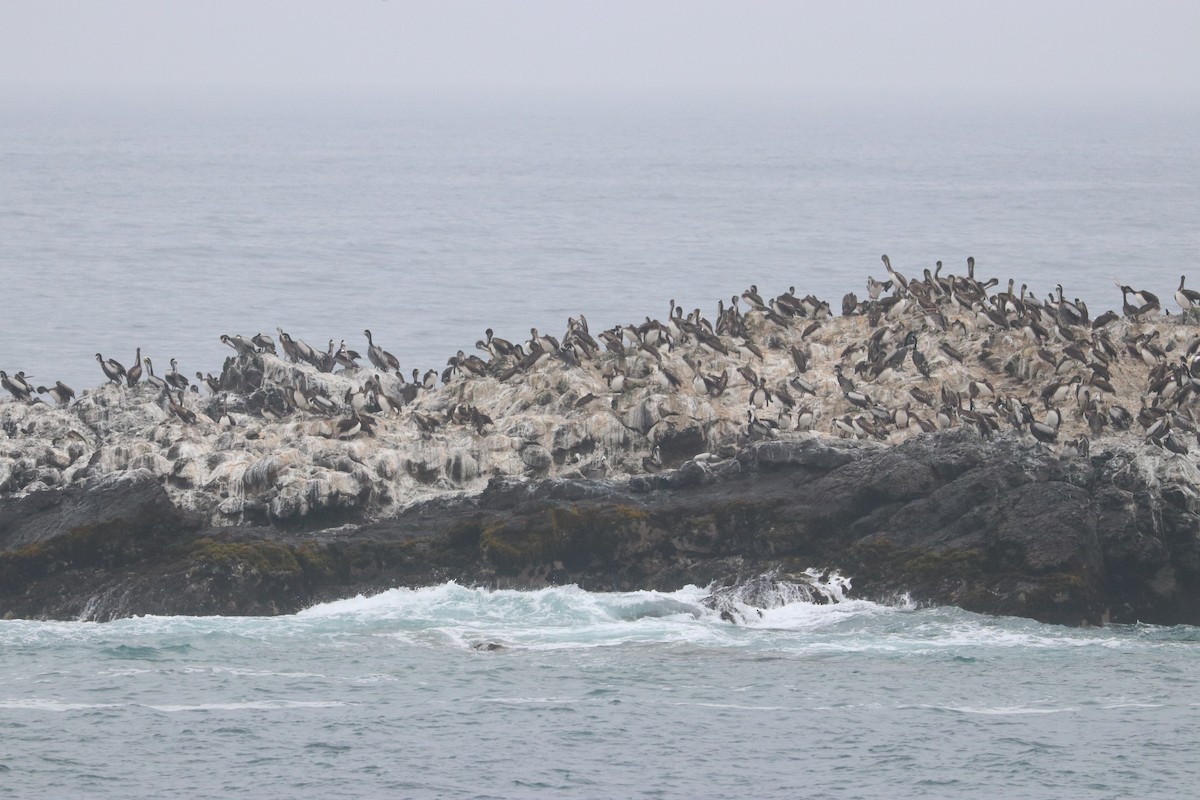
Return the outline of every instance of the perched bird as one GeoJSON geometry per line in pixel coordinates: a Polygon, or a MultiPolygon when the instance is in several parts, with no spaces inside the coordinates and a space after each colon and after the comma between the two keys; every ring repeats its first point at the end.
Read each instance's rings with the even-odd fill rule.
{"type": "Polygon", "coordinates": [[[23,402],[27,402],[31,401],[31,393],[26,387],[23,381],[15,380],[9,376],[4,371],[0,371],[0,387],[4,388],[18,400],[23,402]]]}
{"type": "Polygon", "coordinates": [[[38,394],[49,394],[59,406],[67,406],[75,397],[75,391],[61,381],[57,381],[55,386],[49,388],[41,386],[37,387],[38,394]]]}
{"type": "Polygon", "coordinates": [[[188,387],[190,382],[188,378],[179,372],[177,360],[173,357],[170,361],[171,370],[163,377],[166,383],[178,391],[185,391],[188,387]]]}
{"type": "Polygon", "coordinates": [[[258,352],[258,349],[254,342],[241,335],[230,336],[223,333],[219,338],[224,343],[233,348],[239,356],[245,356],[258,352]]]}
{"type": "Polygon", "coordinates": [[[375,367],[386,372],[400,373],[400,364],[397,358],[393,354],[374,344],[370,329],[365,329],[364,334],[368,341],[368,359],[375,367]]]}
{"type": "Polygon", "coordinates": [[[127,374],[125,367],[114,359],[104,359],[99,352],[95,356],[108,380],[119,385],[123,382],[127,374]]]}
{"type": "Polygon", "coordinates": [[[126,372],[126,379],[128,387],[134,387],[139,381],[143,372],[140,347],[138,347],[133,365],[126,372]]]}
{"type": "Polygon", "coordinates": [[[1200,306],[1200,292],[1184,288],[1186,275],[1181,275],[1179,286],[1174,296],[1182,310],[1187,311],[1200,306]]]}

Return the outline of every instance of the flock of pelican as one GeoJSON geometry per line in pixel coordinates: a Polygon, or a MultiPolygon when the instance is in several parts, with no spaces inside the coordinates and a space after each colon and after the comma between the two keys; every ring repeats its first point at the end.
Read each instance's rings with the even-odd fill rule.
{"type": "MultiPolygon", "coordinates": [[[[885,279],[868,278],[865,297],[847,293],[837,317],[827,302],[791,289],[765,300],[755,285],[719,304],[711,320],[695,308],[688,314],[672,300],[665,318],[615,326],[592,335],[585,316],[570,319],[561,338],[533,330],[525,341],[505,341],[488,328],[471,355],[459,349],[442,370],[406,371],[365,329],[366,357],[339,340],[320,350],[277,328],[277,335],[221,335],[220,340],[234,351],[220,377],[196,372],[194,381],[180,371],[175,358],[161,376],[139,346],[130,368],[97,352],[95,357],[107,381],[131,391],[154,391],[168,414],[181,424],[237,427],[258,416],[270,421],[301,414],[336,418],[335,437],[372,436],[380,424],[414,426],[425,437],[450,424],[485,433],[500,410],[464,400],[464,386],[481,381],[511,383],[536,370],[559,370],[572,391],[568,411],[621,413],[633,399],[650,393],[683,395],[707,403],[729,419],[740,418],[738,434],[748,439],[774,438],[790,431],[818,430],[845,437],[882,440],[914,432],[969,425],[985,437],[1009,429],[1087,455],[1091,436],[1142,429],[1145,441],[1184,455],[1197,431],[1196,399],[1200,384],[1200,339],[1188,313],[1168,319],[1157,295],[1121,284],[1122,310],[1092,317],[1083,301],[1067,299],[1061,285],[1041,299],[1013,281],[977,280],[972,257],[964,275],[943,274],[942,262],[909,279],[884,257],[885,279]],[[263,358],[277,358],[297,366],[291,383],[273,383],[251,367],[263,358]],[[330,397],[310,375],[338,372],[353,382],[343,395],[330,397]],[[441,392],[441,402],[422,402],[423,397],[441,392]],[[214,400],[199,400],[202,386],[214,400]]],[[[75,392],[63,383],[34,387],[24,374],[0,372],[0,386],[19,402],[38,403],[44,394],[63,408],[75,402],[75,392]]],[[[1200,307],[1200,293],[1186,288],[1183,275],[1173,298],[1184,313],[1200,307]]],[[[656,448],[645,462],[648,470],[662,465],[656,448]]]]}

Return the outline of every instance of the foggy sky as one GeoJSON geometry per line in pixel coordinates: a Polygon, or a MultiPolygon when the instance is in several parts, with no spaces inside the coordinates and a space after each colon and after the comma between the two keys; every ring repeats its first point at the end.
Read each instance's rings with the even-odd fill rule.
{"type": "Polygon", "coordinates": [[[835,92],[1156,94],[1189,97],[1200,94],[1200,3],[1076,0],[979,2],[944,0],[845,2],[743,2],[636,0],[503,2],[499,0],[204,0],[198,3],[151,0],[4,0],[0,5],[0,86],[11,88],[98,84],[160,86],[394,87],[403,89],[732,90],[835,92]]]}

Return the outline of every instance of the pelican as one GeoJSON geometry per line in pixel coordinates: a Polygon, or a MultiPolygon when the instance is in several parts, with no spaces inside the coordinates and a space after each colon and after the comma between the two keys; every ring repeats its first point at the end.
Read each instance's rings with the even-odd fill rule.
{"type": "Polygon", "coordinates": [[[364,334],[368,341],[368,358],[373,365],[384,372],[396,372],[398,375],[400,371],[400,364],[398,360],[394,355],[373,343],[372,335],[370,329],[365,329],[364,334]]]}
{"type": "Polygon", "coordinates": [[[143,371],[141,361],[140,347],[138,347],[135,359],[134,365],[130,367],[126,374],[126,380],[129,387],[135,386],[141,378],[143,371]]]}
{"type": "Polygon", "coordinates": [[[164,390],[167,386],[166,382],[161,378],[155,375],[150,357],[144,357],[143,361],[146,367],[147,376],[145,381],[157,390],[164,390]]]}

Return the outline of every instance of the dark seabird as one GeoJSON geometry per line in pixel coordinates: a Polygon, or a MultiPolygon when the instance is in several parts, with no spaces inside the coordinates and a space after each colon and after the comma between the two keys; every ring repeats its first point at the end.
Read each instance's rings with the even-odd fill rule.
{"type": "Polygon", "coordinates": [[[858,432],[855,428],[848,414],[840,418],[835,418],[831,424],[832,430],[844,438],[849,437],[858,438],[858,432]]]}
{"type": "Polygon", "coordinates": [[[114,359],[104,359],[99,352],[95,356],[108,380],[120,385],[125,379],[127,372],[123,365],[122,365],[114,359]]]}
{"type": "Polygon", "coordinates": [[[834,373],[841,389],[845,392],[851,392],[856,391],[856,385],[853,380],[843,375],[841,364],[839,364],[834,366],[834,373]]]}
{"type": "Polygon", "coordinates": [[[178,366],[176,358],[170,359],[171,370],[164,376],[164,380],[173,388],[180,391],[186,390],[190,383],[188,378],[178,371],[178,366]]]}
{"type": "Polygon", "coordinates": [[[345,366],[353,368],[358,368],[357,361],[363,357],[355,350],[348,348],[344,340],[341,340],[335,358],[345,366]]]}
{"type": "Polygon", "coordinates": [[[257,352],[257,347],[252,341],[240,335],[230,336],[222,333],[220,340],[234,349],[239,356],[243,356],[250,355],[257,352]]]}
{"type": "Polygon", "coordinates": [[[540,348],[547,353],[554,353],[559,349],[560,345],[556,338],[550,335],[544,334],[539,334],[537,328],[531,328],[530,349],[540,348]]]}
{"type": "MultiPolygon", "coordinates": [[[[60,407],[68,405],[75,397],[75,391],[61,381],[57,381],[55,386],[49,388],[41,386],[37,387],[38,394],[49,394],[60,407]]],[[[4,375],[1,371],[0,375],[4,375]]]]}
{"type": "Polygon", "coordinates": [[[251,338],[251,342],[259,349],[259,352],[265,352],[273,355],[277,354],[275,343],[271,337],[267,334],[260,332],[251,338]]]}
{"type": "Polygon", "coordinates": [[[386,372],[391,372],[400,373],[400,364],[397,357],[373,343],[372,335],[369,329],[364,329],[364,334],[368,341],[368,359],[375,367],[386,372]]]}
{"type": "Polygon", "coordinates": [[[762,409],[772,401],[772,397],[771,393],[766,387],[761,378],[751,392],[749,400],[750,404],[756,408],[762,409]]]}
{"type": "Polygon", "coordinates": [[[1166,449],[1174,453],[1181,455],[1187,455],[1189,451],[1188,445],[1175,437],[1174,433],[1169,433],[1161,440],[1160,444],[1166,449]]]}
{"type": "Polygon", "coordinates": [[[737,367],[737,371],[749,385],[756,386],[760,381],[759,377],[753,368],[748,365],[742,365],[737,367]]]}
{"type": "Polygon", "coordinates": [[[762,419],[758,418],[752,407],[748,411],[747,435],[752,439],[771,439],[776,438],[778,429],[778,424],[772,420],[762,419]]]}
{"type": "Polygon", "coordinates": [[[280,339],[280,346],[283,348],[284,354],[292,363],[297,363],[301,357],[301,349],[291,336],[278,327],[276,328],[280,339]]]}
{"type": "Polygon", "coordinates": [[[678,389],[682,384],[681,379],[669,368],[660,366],[659,373],[663,378],[671,389],[678,389]]]}
{"type": "Polygon", "coordinates": [[[1188,289],[1184,287],[1186,275],[1181,275],[1179,286],[1175,294],[1176,301],[1180,306],[1182,310],[1187,311],[1200,306],[1200,292],[1188,289]]]}
{"type": "Polygon", "coordinates": [[[179,400],[177,403],[168,390],[164,390],[164,395],[168,403],[168,409],[170,413],[186,424],[194,424],[197,420],[196,414],[184,406],[184,393],[181,389],[179,393],[179,400]]]}
{"type": "Polygon", "coordinates": [[[515,347],[513,343],[505,339],[499,337],[495,337],[491,328],[487,328],[485,332],[487,338],[486,341],[487,348],[497,357],[502,357],[515,355],[515,347]]]}
{"type": "Polygon", "coordinates": [[[1126,316],[1133,317],[1139,317],[1145,314],[1161,310],[1161,304],[1157,295],[1145,290],[1135,290],[1127,285],[1118,284],[1122,291],[1123,301],[1123,310],[1126,316]]]}
{"type": "Polygon", "coordinates": [[[1055,404],[1060,404],[1070,398],[1076,387],[1082,380],[1081,376],[1077,375],[1066,381],[1054,382],[1046,386],[1042,391],[1040,396],[1048,409],[1055,404]]]}
{"type": "Polygon", "coordinates": [[[790,410],[795,407],[796,401],[788,391],[785,384],[780,383],[770,392],[772,399],[777,400],[786,408],[790,410]]]}
{"type": "Polygon", "coordinates": [[[962,353],[948,343],[942,342],[938,348],[946,355],[959,363],[963,363],[964,357],[962,353]]]}
{"type": "Polygon", "coordinates": [[[799,376],[793,376],[787,380],[790,385],[802,394],[817,395],[816,386],[812,383],[799,376]]]}
{"type": "Polygon", "coordinates": [[[140,347],[137,350],[134,364],[128,370],[126,374],[126,379],[128,387],[134,387],[142,377],[143,371],[141,360],[140,347]]]}
{"type": "Polygon", "coordinates": [[[148,356],[143,358],[147,373],[146,382],[156,389],[161,390],[166,388],[167,384],[163,379],[155,375],[151,360],[148,356]]]}
{"type": "Polygon", "coordinates": [[[798,372],[803,373],[807,372],[809,365],[809,356],[807,352],[793,345],[790,349],[791,356],[798,372]]]}
{"type": "Polygon", "coordinates": [[[339,420],[335,426],[337,438],[344,439],[352,438],[363,430],[363,424],[356,408],[349,418],[339,420]]]}
{"type": "Polygon", "coordinates": [[[32,397],[35,391],[34,386],[27,380],[24,371],[19,371],[11,378],[24,392],[32,397]]]}
{"type": "Polygon", "coordinates": [[[210,392],[215,395],[221,391],[220,383],[218,379],[214,378],[211,374],[204,375],[199,371],[195,373],[198,381],[206,385],[210,392]]]}
{"type": "Polygon", "coordinates": [[[912,397],[920,403],[921,403],[932,408],[935,401],[934,397],[928,392],[918,387],[910,387],[909,392],[912,397]]]}
{"type": "Polygon", "coordinates": [[[0,370],[0,387],[4,388],[18,400],[28,402],[32,400],[31,393],[27,391],[22,381],[18,382],[8,376],[6,372],[0,370]]]}
{"type": "Polygon", "coordinates": [[[919,373],[925,378],[931,377],[931,370],[927,358],[917,348],[915,342],[912,347],[911,358],[914,365],[919,373]]]}
{"type": "Polygon", "coordinates": [[[845,398],[850,404],[860,408],[869,408],[872,404],[872,400],[867,394],[859,391],[847,391],[843,393],[845,398]]]}
{"type": "Polygon", "coordinates": [[[441,424],[440,420],[434,416],[413,411],[411,417],[423,435],[428,435],[434,432],[441,424]]]}

